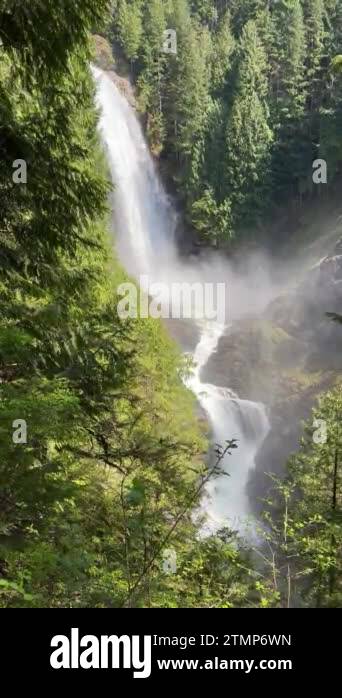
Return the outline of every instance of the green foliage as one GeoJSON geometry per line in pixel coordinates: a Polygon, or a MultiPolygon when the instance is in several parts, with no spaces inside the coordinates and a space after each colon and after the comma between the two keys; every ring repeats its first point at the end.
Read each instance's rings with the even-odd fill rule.
{"type": "MultiPolygon", "coordinates": [[[[202,537],[200,516],[195,516],[206,480],[220,473],[221,454],[211,471],[204,462],[207,442],[194,411],[194,399],[181,380],[188,367],[160,324],[152,320],[121,321],[117,313],[117,286],[126,278],[112,251],[107,222],[107,200],[111,188],[97,137],[93,86],[89,70],[89,33],[107,31],[135,68],[141,109],[147,113],[148,132],[155,150],[169,160],[189,216],[200,233],[215,244],[232,239],[242,225],[261,215],[259,200],[287,190],[276,169],[286,138],[290,136],[287,182],[301,128],[306,127],[312,140],[321,128],[322,146],[329,153],[338,137],[342,101],[335,67],[341,47],[341,14],[337,3],[283,1],[278,9],[267,14],[263,0],[233,1],[228,15],[225,2],[140,0],[18,3],[10,0],[0,5],[0,191],[1,209],[0,246],[0,605],[4,607],[263,607],[301,605],[332,606],[341,605],[340,570],[340,418],[342,406],[341,388],[323,397],[313,417],[327,421],[327,442],[315,444],[309,424],[300,452],[290,460],[288,479],[276,485],[266,533],[267,546],[255,555],[229,530],[202,537]],[[178,55],[160,52],[160,43],[165,27],[177,28],[178,55]],[[26,185],[13,183],[13,161],[25,158],[29,172],[26,185]],[[13,425],[17,419],[27,421],[27,443],[13,442],[13,425]],[[162,565],[165,545],[177,554],[177,569],[169,574],[162,565]],[[290,42],[276,34],[282,12],[289,22],[290,42]],[[323,99],[326,74],[332,82],[331,93],[323,99]],[[336,20],[334,30],[327,31],[329,15],[336,20]],[[306,20],[304,37],[302,6],[306,20]],[[107,10],[115,12],[111,23],[107,10]]],[[[294,176],[298,181],[305,171],[297,169],[294,176]]]]}
{"type": "MultiPolygon", "coordinates": [[[[0,84],[0,193],[2,217],[0,235],[1,272],[0,375],[0,605],[6,607],[88,607],[209,605],[249,604],[248,593],[257,602],[259,595],[247,556],[231,533],[224,541],[213,536],[203,543],[193,516],[205,479],[219,473],[219,467],[209,472],[203,458],[208,445],[194,413],[194,399],[181,380],[188,367],[158,321],[148,320],[122,321],[117,314],[117,286],[126,278],[113,254],[107,228],[107,199],[110,188],[96,133],[97,117],[93,106],[94,89],[89,72],[88,36],[108,4],[94,2],[19,4],[2,7],[0,84]],[[163,567],[164,542],[175,549],[179,561],[177,573],[168,576],[163,567]],[[14,159],[27,161],[27,184],[14,184],[12,177],[14,159]],[[27,443],[13,442],[15,420],[27,421],[27,443]],[[56,18],[53,37],[49,35],[56,18]]],[[[121,3],[122,30],[128,57],[134,60],[140,39],[140,5],[121,3]],[[128,32],[126,9],[132,22],[133,35],[128,32]]],[[[148,20],[156,27],[144,66],[154,74],[164,67],[156,48],[165,21],[159,3],[152,4],[148,20]]],[[[191,104],[177,105],[182,131],[182,153],[187,157],[193,145],[185,117],[191,104]]],[[[203,54],[197,75],[205,80],[203,54]]],[[[197,99],[194,83],[190,99],[197,99]]],[[[154,94],[149,104],[156,105],[154,94]]]]}
{"type": "Polygon", "coordinates": [[[220,240],[224,240],[228,238],[231,233],[231,209],[230,204],[227,200],[218,206],[216,202],[211,189],[207,189],[201,198],[196,200],[192,207],[192,219],[196,227],[204,236],[218,244],[220,240]]]}
{"type": "Polygon", "coordinates": [[[91,0],[83,0],[73,7],[68,0],[60,0],[57,5],[53,0],[30,0],[30,2],[18,2],[14,0],[2,0],[0,7],[0,38],[5,52],[20,59],[18,67],[23,69],[26,79],[30,81],[30,73],[38,74],[48,70],[53,77],[54,71],[65,70],[71,54],[79,47],[85,49],[89,31],[99,29],[108,17],[109,7],[108,0],[99,0],[95,3],[91,0]]]}
{"type": "Polygon", "coordinates": [[[291,457],[288,464],[288,477],[283,483],[275,481],[274,494],[270,499],[271,509],[266,517],[269,529],[266,536],[272,555],[268,563],[272,569],[273,583],[285,606],[304,605],[318,607],[340,607],[342,602],[341,571],[342,518],[341,513],[341,459],[342,437],[341,427],[342,407],[342,396],[341,385],[318,400],[318,407],[313,410],[312,419],[306,424],[305,432],[299,452],[291,457]]]}
{"type": "Polygon", "coordinates": [[[138,83],[139,89],[139,106],[141,111],[148,112],[147,131],[151,149],[156,154],[160,153],[165,136],[165,120],[162,108],[162,93],[165,88],[165,54],[160,51],[163,40],[163,33],[166,28],[166,23],[165,12],[163,4],[160,0],[152,0],[145,15],[144,32],[144,36],[149,40],[144,40],[143,57],[143,68],[139,77],[138,83]]]}
{"type": "Polygon", "coordinates": [[[138,0],[128,3],[127,0],[120,0],[117,12],[117,17],[120,41],[127,57],[129,60],[134,61],[137,57],[142,39],[142,25],[140,8],[140,4],[138,0]]]}
{"type": "Polygon", "coordinates": [[[331,62],[331,70],[333,73],[340,74],[338,73],[342,72],[342,55],[338,55],[334,57],[331,62]]]}
{"type": "Polygon", "coordinates": [[[290,211],[289,217],[299,210],[304,201],[319,196],[321,187],[312,186],[312,163],[318,158],[326,158],[330,175],[325,189],[333,191],[342,164],[341,139],[342,88],[336,72],[338,63],[334,56],[342,51],[342,13],[340,0],[279,0],[275,3],[264,0],[171,0],[118,0],[118,9],[114,17],[115,50],[119,44],[130,61],[132,52],[127,42],[135,42],[134,75],[137,83],[139,108],[146,115],[147,133],[153,153],[161,157],[174,181],[189,221],[206,241],[216,244],[219,234],[220,245],[247,234],[256,236],[261,224],[269,222],[277,215],[280,207],[290,211]],[[137,42],[135,22],[126,21],[127,37],[122,39],[120,7],[128,13],[137,13],[142,19],[142,34],[137,42]],[[162,33],[165,28],[176,29],[178,45],[176,55],[162,53],[162,33]],[[212,231],[208,228],[207,199],[209,190],[213,201],[212,210],[227,211],[227,223],[218,225],[214,215],[212,231]]]}
{"type": "Polygon", "coordinates": [[[235,92],[228,120],[226,140],[226,163],[225,172],[227,189],[230,193],[230,198],[234,217],[239,216],[241,220],[246,220],[250,211],[255,215],[256,210],[260,208],[260,201],[267,202],[267,197],[260,198],[265,192],[265,181],[268,170],[270,158],[270,148],[273,136],[268,124],[269,114],[266,99],[267,90],[266,67],[266,56],[258,35],[255,23],[251,21],[245,25],[241,38],[239,49],[239,59],[235,92]]]}

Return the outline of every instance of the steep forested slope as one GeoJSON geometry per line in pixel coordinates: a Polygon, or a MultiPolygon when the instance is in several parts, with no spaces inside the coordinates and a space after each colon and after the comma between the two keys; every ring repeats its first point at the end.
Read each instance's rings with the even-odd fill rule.
{"type": "Polygon", "coordinates": [[[230,2],[223,0],[115,0],[113,4],[114,20],[107,31],[119,63],[123,55],[128,60],[137,85],[140,109],[146,115],[147,131],[153,151],[166,161],[185,206],[189,220],[201,236],[213,243],[230,241],[243,234],[261,240],[276,216],[285,218],[278,234],[295,230],[303,203],[333,193],[341,172],[341,143],[342,87],[334,69],[333,59],[342,51],[342,9],[340,0],[234,0],[230,2]],[[163,31],[171,28],[177,32],[176,53],[161,51],[163,31]],[[318,162],[313,168],[314,161],[326,160],[328,168],[327,182],[318,162]]]}

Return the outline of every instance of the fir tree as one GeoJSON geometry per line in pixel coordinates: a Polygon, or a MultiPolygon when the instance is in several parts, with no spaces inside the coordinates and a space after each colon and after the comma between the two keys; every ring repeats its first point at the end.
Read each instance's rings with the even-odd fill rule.
{"type": "Polygon", "coordinates": [[[233,218],[237,220],[242,218],[246,220],[255,214],[255,209],[260,207],[260,194],[265,192],[272,134],[269,124],[269,114],[266,98],[267,93],[266,58],[263,47],[260,42],[254,21],[250,21],[244,28],[239,49],[239,62],[236,85],[232,107],[228,117],[228,122],[226,134],[226,156],[225,177],[226,187],[231,201],[233,218]]]}

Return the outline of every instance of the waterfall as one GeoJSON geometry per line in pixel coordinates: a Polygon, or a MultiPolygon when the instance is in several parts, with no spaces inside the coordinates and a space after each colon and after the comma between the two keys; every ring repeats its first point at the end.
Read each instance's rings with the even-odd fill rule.
{"type": "Polygon", "coordinates": [[[201,369],[206,363],[212,352],[216,350],[222,331],[221,327],[208,323],[203,328],[201,337],[194,353],[195,371],[188,384],[195,394],[210,420],[215,442],[224,448],[227,439],[237,439],[238,448],[225,456],[221,464],[225,473],[222,477],[209,481],[206,490],[206,499],[204,503],[208,522],[205,528],[210,532],[228,524],[250,539],[254,527],[250,519],[250,507],[246,490],[249,473],[255,463],[255,456],[270,428],[265,408],[262,404],[240,399],[232,390],[202,383],[200,377],[201,369]]]}
{"type": "MultiPolygon", "coordinates": [[[[175,240],[177,216],[158,177],[135,112],[121,94],[109,76],[93,66],[92,70],[96,82],[98,106],[100,110],[100,131],[105,148],[114,185],[114,218],[118,253],[127,270],[136,277],[147,273],[153,282],[202,282],[209,280],[228,279],[228,264],[218,256],[204,262],[196,258],[195,262],[181,260],[178,255],[175,240]]],[[[246,489],[249,470],[254,466],[256,453],[269,428],[264,405],[240,399],[230,390],[201,382],[201,371],[216,348],[225,328],[225,324],[214,321],[203,321],[199,324],[200,338],[193,355],[195,369],[188,383],[208,416],[215,442],[224,446],[227,439],[238,439],[238,447],[231,456],[227,455],[223,463],[224,471],[229,474],[208,483],[203,503],[208,517],[208,525],[211,530],[229,524],[242,532],[250,510],[246,489]]]]}
{"type": "Polygon", "coordinates": [[[158,254],[158,267],[162,269],[175,264],[176,252],[174,242],[174,236],[177,218],[173,209],[158,178],[138,121],[133,110],[108,76],[94,66],[92,70],[96,79],[98,104],[101,110],[100,127],[107,152],[109,166],[115,189],[115,219],[118,251],[126,269],[135,276],[141,273],[150,273],[151,269],[155,268],[158,254]]]}

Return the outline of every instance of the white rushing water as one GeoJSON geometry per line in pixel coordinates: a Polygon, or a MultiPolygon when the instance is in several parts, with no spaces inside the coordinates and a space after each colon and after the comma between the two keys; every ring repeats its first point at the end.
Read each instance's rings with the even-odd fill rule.
{"type": "MultiPolygon", "coordinates": [[[[215,282],[228,274],[226,262],[218,257],[207,263],[203,263],[196,259],[195,263],[180,261],[175,242],[176,214],[161,184],[134,111],[116,87],[110,77],[97,68],[93,68],[97,91],[97,102],[101,112],[100,131],[105,145],[112,178],[115,185],[114,200],[114,212],[117,247],[121,259],[127,270],[136,277],[146,273],[153,282],[169,283],[174,281],[199,282],[211,280],[215,282]]],[[[201,382],[201,371],[216,348],[226,326],[215,321],[202,321],[200,327],[200,338],[193,356],[196,368],[188,383],[206,412],[210,421],[215,442],[225,446],[226,440],[236,438],[240,446],[231,455],[226,457],[223,466],[229,477],[221,477],[209,483],[203,504],[208,515],[208,525],[211,530],[228,523],[242,531],[250,511],[246,490],[248,474],[254,464],[256,453],[268,430],[268,422],[263,405],[240,399],[230,390],[201,382]]]]}

